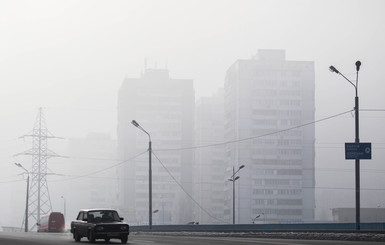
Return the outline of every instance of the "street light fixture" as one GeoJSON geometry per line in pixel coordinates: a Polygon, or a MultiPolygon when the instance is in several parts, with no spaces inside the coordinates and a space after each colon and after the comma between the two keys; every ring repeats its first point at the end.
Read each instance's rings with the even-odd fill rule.
{"type": "Polygon", "coordinates": [[[262,213],[257,215],[252,221],[253,224],[255,224],[255,221],[259,218],[260,218],[262,214],[264,217],[264,222],[263,223],[265,224],[265,215],[262,211],[262,213]]]}
{"type": "Polygon", "coordinates": [[[149,139],[149,150],[148,148],[149,154],[149,229],[152,229],[152,165],[151,161],[152,153],[152,146],[151,137],[149,133],[145,130],[134,120],[132,120],[131,124],[138,128],[146,134],[148,135],[149,139]]]}
{"type": "Polygon", "coordinates": [[[233,224],[235,224],[235,181],[239,179],[241,177],[239,176],[235,176],[241,169],[245,167],[245,165],[241,165],[236,172],[234,166],[233,167],[233,175],[227,180],[230,181],[231,181],[233,186],[233,224]]]}
{"type": "Polygon", "coordinates": [[[26,174],[27,172],[27,184],[26,195],[26,199],[25,216],[25,232],[28,232],[28,213],[29,197],[29,176],[30,174],[28,170],[23,167],[20,163],[14,163],[17,167],[22,168],[25,172],[26,174]]]}
{"type": "MultiPolygon", "coordinates": [[[[341,73],[333,66],[330,66],[329,69],[332,72],[334,72],[340,75],[352,85],[355,89],[355,108],[354,106],[355,114],[355,143],[359,143],[360,142],[359,135],[359,108],[358,87],[358,75],[360,68],[361,64],[360,60],[355,63],[356,67],[356,79],[355,84],[351,81],[341,73]]],[[[355,190],[356,196],[355,194],[356,208],[356,229],[360,231],[360,159],[355,159],[355,190]]]]}

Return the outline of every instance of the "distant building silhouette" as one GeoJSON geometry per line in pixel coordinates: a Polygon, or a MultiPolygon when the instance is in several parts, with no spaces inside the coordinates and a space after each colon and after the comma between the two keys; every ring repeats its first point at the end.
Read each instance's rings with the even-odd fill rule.
{"type": "Polygon", "coordinates": [[[194,206],[194,217],[203,224],[223,223],[224,211],[224,189],[226,176],[225,155],[225,144],[215,146],[215,144],[224,142],[224,90],[220,88],[213,96],[200,98],[197,102],[196,106],[195,121],[195,142],[196,146],[214,145],[209,147],[203,147],[195,149],[194,180],[194,197],[197,201],[209,214],[208,214],[198,206],[194,206]]]}
{"type": "MultiPolygon", "coordinates": [[[[120,159],[128,159],[148,149],[148,136],[130,124],[134,119],[151,135],[153,152],[160,158],[166,169],[159,162],[156,157],[152,157],[153,183],[152,196],[153,202],[152,206],[153,211],[158,210],[153,216],[153,224],[183,224],[192,221],[192,202],[170,175],[170,172],[187,193],[192,194],[192,174],[193,150],[177,150],[161,151],[161,149],[177,149],[191,147],[193,142],[193,122],[194,98],[193,81],[189,79],[176,79],[170,78],[168,70],[160,69],[146,69],[140,78],[126,78],[119,91],[118,104],[118,126],[117,130],[118,142],[118,153],[120,159]]],[[[119,195],[120,209],[123,215],[130,224],[148,224],[148,152],[133,160],[121,165],[118,170],[119,182],[119,195]]]]}
{"type": "MultiPolygon", "coordinates": [[[[239,174],[240,179],[236,181],[236,223],[287,223],[313,221],[315,205],[314,148],[315,137],[314,116],[315,109],[314,98],[314,63],[309,61],[286,61],[284,50],[260,50],[253,59],[237,60],[227,71],[224,88],[211,97],[203,97],[197,101],[194,120],[194,95],[192,79],[171,79],[167,70],[159,69],[146,69],[140,78],[126,78],[119,91],[118,108],[118,153],[120,159],[128,159],[148,149],[148,137],[132,125],[130,121],[135,120],[151,134],[153,150],[167,168],[166,170],[153,156],[153,213],[153,224],[222,223],[232,221],[232,183],[227,180],[232,176],[233,167],[246,166],[239,174]],[[195,205],[170,176],[169,171],[199,205],[195,205]]],[[[124,164],[118,169],[119,181],[118,201],[121,212],[131,224],[148,224],[148,154],[146,153],[124,164]]]]}
{"type": "Polygon", "coordinates": [[[83,138],[72,138],[68,139],[68,155],[73,157],[66,159],[65,165],[68,170],[73,172],[78,177],[68,177],[71,178],[76,178],[72,181],[64,182],[65,186],[64,197],[67,201],[67,215],[66,219],[70,220],[75,219],[78,213],[79,209],[108,207],[113,208],[117,207],[116,196],[117,183],[115,171],[112,167],[120,161],[116,157],[117,141],[107,134],[93,132],[88,134],[83,138]],[[103,170],[99,175],[88,175],[90,173],[103,170]],[[107,171],[110,166],[112,169],[107,171]]]}
{"type": "MultiPolygon", "coordinates": [[[[314,121],[315,106],[314,90],[315,84],[314,63],[310,61],[291,61],[285,60],[285,50],[260,50],[254,58],[237,60],[227,71],[225,82],[225,109],[224,113],[225,141],[237,141],[226,145],[227,178],[232,176],[232,166],[247,165],[239,174],[240,178],[236,183],[236,223],[250,223],[257,215],[264,214],[263,220],[268,223],[287,222],[306,222],[314,220],[315,196],[314,188],[315,182],[314,170],[315,154],[314,148],[315,136],[315,129],[314,124],[307,124],[314,121]],[[241,142],[236,140],[252,138],[241,142]],[[304,123],[309,125],[301,127],[304,123]]],[[[232,185],[228,180],[225,191],[226,195],[225,219],[230,222],[232,215],[232,185]]]]}

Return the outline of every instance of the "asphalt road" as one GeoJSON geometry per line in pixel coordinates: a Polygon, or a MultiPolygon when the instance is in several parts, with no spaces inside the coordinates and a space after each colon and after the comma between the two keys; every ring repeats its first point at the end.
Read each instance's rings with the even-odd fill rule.
{"type": "MultiPolygon", "coordinates": [[[[272,245],[303,245],[307,244],[312,245],[346,245],[350,244],[357,245],[364,245],[371,244],[375,245],[380,244],[385,244],[385,242],[350,241],[330,241],[324,240],[320,241],[306,240],[278,239],[258,238],[221,237],[199,237],[177,236],[161,236],[141,234],[139,235],[131,234],[127,244],[132,245],[211,245],[272,245]]],[[[81,243],[76,243],[72,238],[72,234],[49,233],[0,233],[0,245],[54,245],[71,244],[73,245],[90,244],[86,238],[82,238],[81,243]]],[[[120,244],[120,240],[116,240],[112,239],[108,244],[120,244]]],[[[102,240],[97,240],[96,244],[107,244],[102,240]]]]}

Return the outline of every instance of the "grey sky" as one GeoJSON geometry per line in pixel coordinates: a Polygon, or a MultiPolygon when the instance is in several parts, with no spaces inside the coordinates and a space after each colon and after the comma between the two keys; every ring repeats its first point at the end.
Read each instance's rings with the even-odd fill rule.
{"type": "MultiPolygon", "coordinates": [[[[14,140],[32,129],[38,107],[44,107],[49,129],[57,136],[70,137],[83,137],[90,131],[105,132],[115,138],[117,93],[124,77],[139,77],[146,59],[148,67],[168,68],[173,78],[193,79],[197,98],[211,94],[223,84],[226,70],[236,59],[249,58],[260,49],[285,49],[287,59],[316,61],[316,119],[353,109],[354,89],[340,77],[327,71],[332,64],[351,79],[355,79],[355,60],[361,60],[360,87],[361,108],[385,108],[385,101],[383,97],[385,72],[385,28],[385,1],[379,0],[284,0],[248,1],[242,0],[180,1],[102,1],[98,0],[34,1],[4,0],[0,3],[0,135],[0,169],[3,177],[14,175],[18,169],[10,165],[16,160],[11,156],[25,149],[29,145],[14,140]]],[[[330,144],[353,140],[353,118],[342,119],[316,126],[318,143],[330,144]],[[336,128],[342,130],[335,134],[336,128]]],[[[363,113],[361,139],[369,141],[375,140],[384,146],[384,135],[381,128],[384,124],[385,113],[363,113]]],[[[319,148],[317,163],[329,162],[329,153],[319,148]]],[[[380,168],[373,159],[373,169],[380,168]]],[[[385,149],[379,149],[383,160],[385,149]]]]}

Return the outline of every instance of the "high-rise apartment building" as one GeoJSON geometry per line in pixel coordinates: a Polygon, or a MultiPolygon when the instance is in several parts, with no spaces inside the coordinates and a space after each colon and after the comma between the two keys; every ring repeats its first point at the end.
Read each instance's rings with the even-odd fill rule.
{"type": "MultiPolygon", "coordinates": [[[[315,84],[314,63],[309,61],[286,61],[285,50],[260,50],[254,58],[236,61],[227,71],[225,82],[225,140],[233,143],[227,144],[226,149],[227,176],[231,177],[233,166],[237,169],[241,164],[246,166],[239,173],[240,179],[236,181],[235,204],[236,223],[255,223],[306,222],[314,219],[315,198],[314,187],[315,182],[314,171],[315,155],[314,151],[315,133],[314,124],[307,124],[314,121],[315,106],[314,90],[315,84]]],[[[225,219],[230,222],[232,218],[232,183],[227,181],[226,190],[226,198],[225,219]]]]}
{"type": "Polygon", "coordinates": [[[200,98],[197,102],[196,106],[195,123],[195,143],[197,147],[195,151],[194,178],[194,197],[201,207],[194,206],[194,218],[199,222],[203,224],[223,223],[224,205],[224,196],[225,162],[224,127],[224,91],[221,89],[212,96],[200,98]]]}
{"type": "Polygon", "coordinates": [[[148,147],[149,137],[131,124],[131,120],[136,120],[151,136],[153,153],[152,158],[152,196],[153,224],[178,224],[190,222],[192,218],[192,201],[185,192],[192,193],[192,173],[193,153],[192,149],[184,149],[191,147],[193,143],[193,136],[194,96],[193,81],[189,79],[174,79],[170,78],[168,70],[158,69],[146,69],[140,78],[126,78],[119,91],[118,100],[118,126],[117,130],[118,142],[118,152],[120,159],[132,159],[124,164],[118,169],[119,181],[119,192],[120,210],[131,224],[148,224],[149,200],[148,170],[149,166],[148,147]]]}

